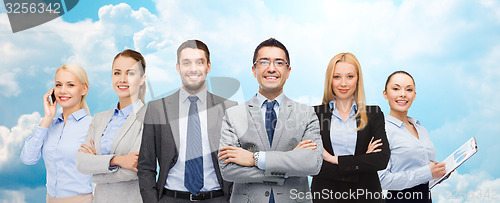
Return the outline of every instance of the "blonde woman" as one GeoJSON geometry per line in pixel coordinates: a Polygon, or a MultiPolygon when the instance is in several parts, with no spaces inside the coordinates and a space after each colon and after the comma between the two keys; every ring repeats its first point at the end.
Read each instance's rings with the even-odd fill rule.
{"type": "Polygon", "coordinates": [[[46,202],[56,202],[92,202],[92,193],[91,176],[80,173],[77,169],[75,162],[75,155],[80,145],[84,140],[90,123],[92,119],[89,112],[85,99],[89,88],[89,84],[86,72],[82,67],[72,64],[67,64],[58,68],[55,75],[55,87],[51,89],[43,96],[44,116],[40,124],[32,135],[26,140],[20,156],[21,161],[25,164],[30,165],[35,165],[43,156],[47,174],[47,191],[46,202]],[[58,103],[62,108],[63,112],[54,120],[58,103]],[[51,99],[55,97],[55,101],[51,99]]]}
{"type": "Polygon", "coordinates": [[[326,190],[328,195],[321,195],[314,198],[314,202],[383,202],[380,183],[378,178],[377,171],[386,168],[389,158],[390,152],[384,128],[384,116],[379,106],[366,106],[361,68],[357,59],[352,53],[340,53],[332,58],[328,66],[326,74],[323,104],[314,107],[320,122],[321,135],[324,147],[324,160],[320,173],[313,177],[311,188],[312,192],[323,194],[326,190]],[[367,192],[374,195],[368,197],[367,192]],[[349,195],[355,192],[355,196],[349,195]]]}
{"type": "Polygon", "coordinates": [[[112,66],[112,82],[113,88],[120,100],[114,109],[96,114],[90,126],[84,143],[76,156],[78,170],[85,174],[93,174],[93,181],[96,185],[94,193],[94,202],[142,202],[139,190],[139,186],[137,178],[137,164],[139,151],[141,143],[143,126],[143,120],[145,112],[144,104],[145,86],[145,72],[146,64],[142,55],[138,52],[131,50],[126,50],[115,56],[112,66]]]}

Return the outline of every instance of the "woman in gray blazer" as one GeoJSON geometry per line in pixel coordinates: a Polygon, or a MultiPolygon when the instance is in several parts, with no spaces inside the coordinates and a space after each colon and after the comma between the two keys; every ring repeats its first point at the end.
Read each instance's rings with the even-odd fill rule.
{"type": "Polygon", "coordinates": [[[142,202],[140,194],[137,173],[137,166],[138,156],[142,138],[143,120],[145,112],[144,103],[144,98],[146,89],[145,84],[145,60],[141,54],[132,50],[125,50],[117,55],[114,59],[112,67],[112,85],[119,98],[119,102],[114,109],[96,114],[91,123],[85,140],[76,156],[76,162],[78,170],[82,173],[87,174],[92,174],[92,180],[96,185],[94,191],[94,202],[142,202]]]}

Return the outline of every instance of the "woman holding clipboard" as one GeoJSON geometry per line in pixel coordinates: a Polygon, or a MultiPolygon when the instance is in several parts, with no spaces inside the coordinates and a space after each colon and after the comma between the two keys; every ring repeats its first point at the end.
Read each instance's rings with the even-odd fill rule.
{"type": "Polygon", "coordinates": [[[396,71],[390,75],[387,79],[383,95],[388,101],[390,108],[390,114],[385,117],[385,126],[391,152],[390,161],[385,170],[379,172],[379,176],[383,190],[388,190],[386,198],[386,202],[432,202],[428,183],[433,179],[441,177],[446,173],[445,167],[445,163],[441,163],[433,162],[435,155],[435,150],[427,131],[417,120],[408,116],[408,111],[412,104],[416,96],[415,87],[415,83],[412,76],[408,73],[404,71],[396,71]]]}

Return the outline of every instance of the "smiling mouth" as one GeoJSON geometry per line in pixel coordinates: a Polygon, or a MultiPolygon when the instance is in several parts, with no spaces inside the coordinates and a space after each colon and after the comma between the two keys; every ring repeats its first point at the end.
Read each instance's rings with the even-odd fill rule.
{"type": "Polygon", "coordinates": [[[66,101],[70,99],[72,97],[64,96],[59,96],[60,101],[66,101]]]}
{"type": "Polygon", "coordinates": [[[276,80],[280,77],[276,76],[265,76],[264,78],[267,80],[276,80]]]}
{"type": "Polygon", "coordinates": [[[123,85],[118,85],[118,89],[123,90],[125,90],[129,88],[129,86],[123,85]]]}
{"type": "Polygon", "coordinates": [[[397,100],[396,103],[402,105],[404,105],[408,103],[408,101],[402,100],[397,100]]]}
{"type": "Polygon", "coordinates": [[[338,90],[342,93],[346,93],[350,90],[348,89],[340,89],[338,90]]]}

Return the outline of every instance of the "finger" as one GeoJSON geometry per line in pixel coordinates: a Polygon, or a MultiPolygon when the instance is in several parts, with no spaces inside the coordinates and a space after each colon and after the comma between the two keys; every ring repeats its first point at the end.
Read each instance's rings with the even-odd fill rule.
{"type": "Polygon", "coordinates": [[[138,172],[137,168],[135,167],[131,169],[134,170],[132,171],[138,172]]]}
{"type": "Polygon", "coordinates": [[[82,144],[81,147],[87,150],[91,151],[89,146],[85,145],[87,144],[82,144]]]}
{"type": "Polygon", "coordinates": [[[381,143],[381,139],[377,139],[379,140],[376,140],[372,143],[374,144],[381,143]]]}
{"type": "Polygon", "coordinates": [[[375,149],[383,145],[383,143],[380,143],[375,145],[374,144],[373,149],[375,149]]]}
{"type": "Polygon", "coordinates": [[[307,148],[316,147],[316,143],[308,143],[310,144],[305,144],[301,147],[303,148],[307,148]]]}
{"type": "Polygon", "coordinates": [[[374,138],[375,137],[372,137],[369,143],[371,144],[374,138]]]}
{"type": "Polygon", "coordinates": [[[93,140],[90,140],[90,141],[93,151],[95,151],[95,145],[93,140]]]}
{"type": "Polygon", "coordinates": [[[136,156],[139,156],[139,152],[133,152],[132,154],[136,156]]]}
{"type": "Polygon", "coordinates": [[[379,152],[383,151],[380,149],[375,149],[377,150],[373,150],[373,153],[379,152]]]}

